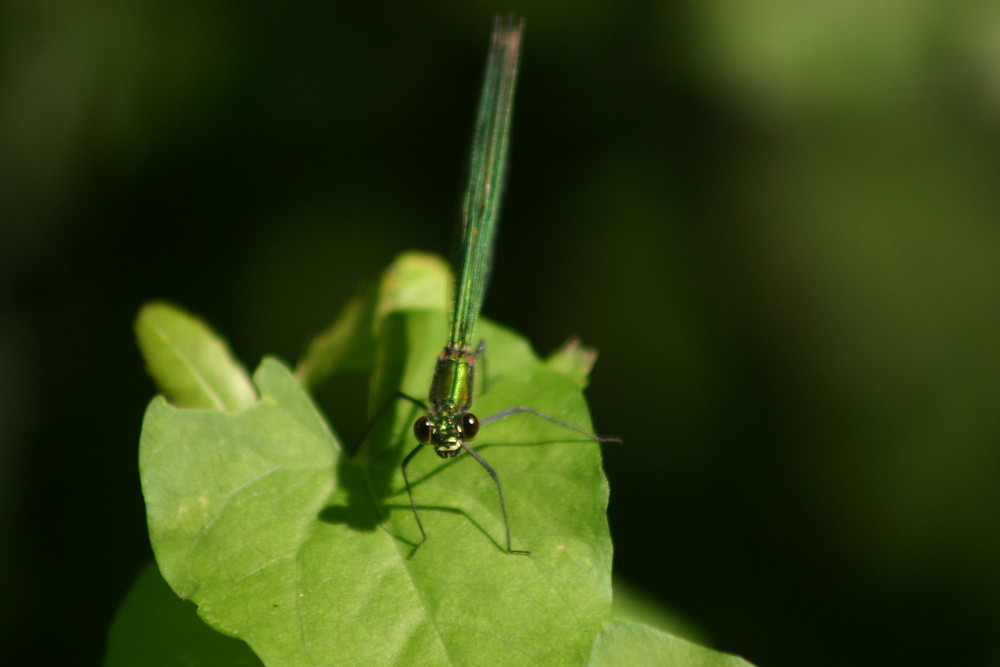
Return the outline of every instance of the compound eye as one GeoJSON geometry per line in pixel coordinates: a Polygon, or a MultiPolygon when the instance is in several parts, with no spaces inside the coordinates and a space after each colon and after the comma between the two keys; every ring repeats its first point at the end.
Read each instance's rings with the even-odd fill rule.
{"type": "Polygon", "coordinates": [[[432,427],[431,420],[426,416],[422,416],[416,420],[413,426],[414,435],[419,443],[430,443],[432,436],[432,427]]]}
{"type": "Polygon", "coordinates": [[[472,440],[478,433],[480,426],[479,420],[471,413],[464,413],[461,418],[462,432],[466,440],[472,440]]]}

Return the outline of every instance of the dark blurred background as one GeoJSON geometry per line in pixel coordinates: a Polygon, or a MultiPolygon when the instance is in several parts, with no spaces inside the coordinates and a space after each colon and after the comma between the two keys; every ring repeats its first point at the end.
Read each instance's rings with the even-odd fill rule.
{"type": "Polygon", "coordinates": [[[714,645],[765,665],[1000,664],[1000,186],[1000,6],[995,2],[667,2],[431,3],[384,12],[376,3],[232,3],[2,0],[0,4],[0,568],[2,645],[39,663],[86,664],[100,660],[108,623],[139,567],[150,558],[136,464],[140,418],[153,391],[133,342],[131,320],[145,299],[166,297],[208,318],[251,368],[268,352],[294,362],[307,338],[333,319],[346,298],[405,248],[448,252],[493,11],[514,10],[527,18],[507,202],[486,313],[526,334],[544,354],[575,333],[602,351],[589,391],[596,427],[627,442],[606,452],[617,573],[700,627],[714,645]]]}

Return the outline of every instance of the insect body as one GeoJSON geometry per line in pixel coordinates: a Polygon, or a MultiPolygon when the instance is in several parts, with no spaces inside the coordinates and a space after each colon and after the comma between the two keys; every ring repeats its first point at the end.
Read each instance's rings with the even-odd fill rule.
{"type": "Polygon", "coordinates": [[[471,342],[483,301],[503,189],[523,22],[519,19],[495,20],[475,128],[469,166],[469,179],[462,206],[461,265],[453,297],[449,339],[438,359],[426,404],[409,396],[402,396],[427,411],[414,423],[414,433],[419,444],[402,460],[402,470],[411,505],[421,536],[412,553],[427,539],[407,474],[408,463],[428,444],[442,458],[455,457],[465,450],[490,474],[497,488],[506,534],[506,548],[509,553],[527,555],[529,551],[512,549],[509,522],[501,483],[496,471],[468,444],[486,424],[519,413],[530,413],[601,442],[621,442],[616,438],[602,438],[526,406],[515,406],[480,420],[471,411],[476,367],[486,348],[482,340],[473,353],[471,342]]]}

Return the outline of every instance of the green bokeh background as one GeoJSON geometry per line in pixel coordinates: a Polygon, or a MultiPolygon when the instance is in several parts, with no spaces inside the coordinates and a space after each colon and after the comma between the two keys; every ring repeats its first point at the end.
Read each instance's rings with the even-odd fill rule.
{"type": "Polygon", "coordinates": [[[448,252],[492,12],[510,9],[527,17],[508,194],[486,312],[549,351],[574,332],[602,350],[589,393],[598,430],[626,438],[625,447],[606,450],[617,573],[702,629],[715,645],[763,665],[998,664],[1000,654],[1000,210],[1000,5],[994,2],[667,2],[427,3],[384,11],[372,3],[215,3],[1,0],[0,5],[0,568],[2,646],[42,663],[87,664],[100,659],[107,625],[133,577],[150,556],[135,464],[140,420],[152,390],[132,340],[131,321],[142,301],[167,297],[208,318],[252,368],[265,352],[293,360],[352,292],[405,248],[448,252]]]}

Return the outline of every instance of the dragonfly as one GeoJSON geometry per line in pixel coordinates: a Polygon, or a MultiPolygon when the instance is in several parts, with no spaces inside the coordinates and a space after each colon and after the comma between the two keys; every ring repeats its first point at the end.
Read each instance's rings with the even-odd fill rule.
{"type": "Polygon", "coordinates": [[[485,353],[485,341],[480,341],[474,351],[471,345],[484,298],[505,182],[515,88],[523,29],[523,19],[512,17],[495,18],[475,125],[469,164],[469,175],[461,212],[460,269],[453,296],[448,341],[437,360],[427,403],[403,393],[396,394],[420,407],[426,413],[416,420],[412,428],[418,444],[402,461],[401,468],[412,511],[421,535],[411,552],[411,558],[427,538],[407,471],[408,465],[425,446],[431,446],[439,458],[448,459],[466,452],[484,468],[496,485],[506,537],[506,550],[509,554],[530,555],[530,550],[513,549],[508,514],[501,481],[495,469],[469,444],[478,434],[481,427],[516,414],[527,413],[555,423],[597,442],[621,442],[619,438],[602,437],[526,406],[514,406],[479,420],[471,410],[477,365],[485,353]]]}

